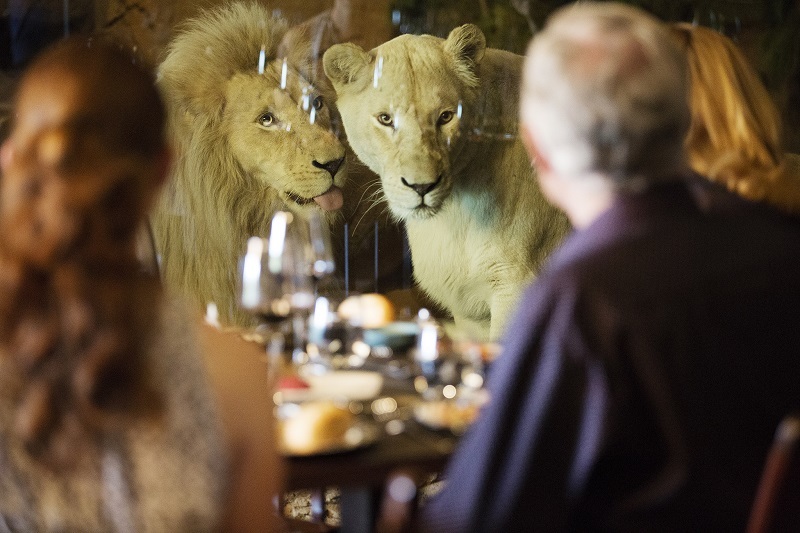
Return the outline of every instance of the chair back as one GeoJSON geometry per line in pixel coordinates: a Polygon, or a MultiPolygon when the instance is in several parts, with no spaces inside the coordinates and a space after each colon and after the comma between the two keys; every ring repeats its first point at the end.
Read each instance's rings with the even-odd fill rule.
{"type": "Polygon", "coordinates": [[[746,533],[772,533],[778,531],[800,531],[800,459],[798,449],[800,445],[800,414],[791,414],[782,420],[777,430],[767,457],[748,522],[746,533]]]}
{"type": "Polygon", "coordinates": [[[413,523],[417,507],[422,475],[416,472],[404,470],[397,470],[388,477],[386,482],[375,529],[375,533],[410,533],[413,529],[413,523]]]}

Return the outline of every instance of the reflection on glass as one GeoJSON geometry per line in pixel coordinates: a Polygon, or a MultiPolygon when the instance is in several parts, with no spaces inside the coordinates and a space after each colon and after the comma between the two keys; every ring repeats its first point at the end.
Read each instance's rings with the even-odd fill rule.
{"type": "Polygon", "coordinates": [[[342,366],[341,360],[346,358],[347,336],[346,323],[338,317],[331,301],[324,297],[318,297],[309,321],[307,353],[311,362],[320,364],[327,368],[334,368],[342,366]]]}
{"type": "MultiPolygon", "coordinates": [[[[352,43],[368,51],[400,34],[429,34],[444,38],[454,28],[468,22],[479,25],[489,46],[521,54],[529,38],[559,3],[527,0],[492,0],[464,2],[460,0],[330,0],[323,2],[271,1],[253,21],[254,32],[236,31],[218,41],[208,39],[179,63],[187,65],[191,82],[212,76],[203,66],[206,57],[226,55],[229,48],[242,52],[247,71],[227,57],[221,62],[234,71],[267,80],[288,98],[291,114],[272,113],[280,120],[269,133],[298,134],[298,139],[313,139],[302,132],[310,125],[334,129],[338,138],[344,138],[336,108],[330,108],[330,121],[312,105],[311,95],[322,94],[331,104],[329,81],[322,68],[322,56],[334,43],[352,43]],[[289,26],[285,35],[278,34],[270,19],[283,18],[289,26]],[[282,40],[280,49],[273,40],[282,40]]],[[[154,65],[164,58],[175,27],[203,12],[196,2],[159,0],[125,4],[79,0],[35,1],[9,0],[0,12],[0,141],[8,130],[11,94],[17,75],[35,53],[64,35],[99,31],[140,55],[144,63],[154,65]]],[[[225,243],[210,238],[211,228],[221,228],[230,221],[211,219],[212,210],[181,189],[168,215],[181,221],[167,239],[155,231],[160,254],[165,256],[164,282],[177,288],[206,287],[198,294],[191,295],[202,309],[210,300],[219,303],[222,322],[230,322],[237,307],[234,269],[247,237],[266,234],[270,214],[276,209],[297,208],[288,200],[261,199],[262,216],[245,217],[234,210],[243,203],[240,196],[219,212],[231,220],[249,220],[250,227],[226,228],[225,243]],[[202,271],[221,272],[224,276],[184,279],[202,271]],[[195,205],[204,205],[203,215],[192,210],[195,205]],[[184,241],[175,236],[190,235],[184,241]]],[[[412,283],[403,227],[389,220],[381,189],[363,162],[348,152],[351,178],[344,193],[344,206],[332,230],[336,237],[332,243],[339,270],[325,276],[325,283],[347,272],[346,291],[408,289],[412,283]],[[345,240],[351,247],[343,251],[345,240]]],[[[749,50],[785,105],[789,148],[800,152],[800,106],[790,105],[800,99],[796,62],[789,58],[800,35],[797,23],[800,5],[795,2],[772,2],[783,6],[774,10],[742,8],[755,2],[640,2],[664,20],[696,22],[723,31],[749,50]],[[764,47],[751,48],[765,37],[764,47]]],[[[454,114],[453,123],[459,126],[437,136],[436,115],[405,106],[400,95],[377,112],[386,112],[392,119],[393,142],[399,143],[404,135],[437,138],[446,155],[473,151],[476,143],[512,142],[516,134],[516,122],[499,120],[504,116],[515,116],[513,79],[492,86],[501,103],[461,98],[450,100],[445,92],[424,99],[424,103],[445,102],[454,114]]],[[[247,184],[269,183],[275,190],[290,173],[282,163],[263,154],[276,154],[274,138],[257,147],[249,146],[231,156],[235,143],[224,140],[225,152],[243,166],[256,167],[255,154],[277,170],[247,184]]],[[[408,78],[391,74],[396,58],[377,53],[368,69],[364,84],[378,91],[394,89],[396,96],[415,91],[408,78]]],[[[200,182],[213,165],[192,154],[186,172],[200,182]]],[[[175,115],[196,120],[188,125],[189,134],[199,133],[197,124],[211,122],[197,110],[185,108],[175,115]]],[[[225,124],[250,127],[258,117],[249,109],[237,118],[225,117],[225,124]]],[[[215,110],[228,109],[242,101],[225,102],[224,95],[217,95],[215,110]]],[[[303,202],[323,190],[294,191],[303,202]]],[[[223,89],[227,81],[216,79],[210,85],[223,89]]],[[[412,198],[419,197],[415,190],[400,184],[412,198]]],[[[213,0],[202,4],[212,8],[224,2],[213,0]]],[[[210,183],[221,183],[217,175],[208,177],[210,183]]],[[[288,145],[301,146],[303,140],[294,140],[288,145]]],[[[441,184],[425,193],[433,196],[441,184]]],[[[242,175],[230,181],[243,183],[242,175]]],[[[415,179],[403,175],[411,186],[415,179]]],[[[261,100],[256,107],[270,107],[261,100]]]]}
{"type": "Polygon", "coordinates": [[[473,348],[484,344],[475,342],[455,339],[452,334],[459,331],[451,326],[447,330],[437,321],[431,318],[428,309],[420,309],[417,321],[419,330],[413,355],[416,371],[415,388],[425,399],[453,399],[457,397],[468,397],[483,389],[485,368],[480,352],[473,348]]]}
{"type": "Polygon", "coordinates": [[[251,237],[247,242],[247,249],[241,261],[239,299],[241,307],[258,318],[263,323],[279,323],[287,319],[294,312],[308,311],[313,303],[313,289],[308,272],[306,257],[306,246],[301,232],[297,231],[292,215],[286,212],[277,212],[273,218],[269,238],[251,237]]]}
{"type": "Polygon", "coordinates": [[[335,269],[334,253],[332,248],[330,230],[319,213],[313,212],[309,218],[308,222],[308,226],[310,245],[310,254],[311,274],[317,282],[334,273],[335,269]]]}

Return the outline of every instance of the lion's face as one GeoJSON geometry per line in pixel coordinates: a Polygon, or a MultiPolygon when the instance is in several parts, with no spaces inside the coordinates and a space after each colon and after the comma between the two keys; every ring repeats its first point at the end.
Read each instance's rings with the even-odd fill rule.
{"type": "Polygon", "coordinates": [[[485,48],[484,36],[478,31],[467,36],[459,35],[457,43],[452,35],[445,40],[427,36],[401,36],[367,53],[353,45],[338,45],[329,49],[324,58],[325,69],[337,92],[337,104],[351,145],[359,158],[381,177],[382,187],[392,213],[400,219],[423,219],[436,215],[453,188],[452,158],[463,135],[464,115],[473,97],[474,70],[485,48]]]}
{"type": "Polygon", "coordinates": [[[264,74],[237,74],[228,81],[223,126],[229,147],[240,165],[248,175],[275,189],[290,209],[299,213],[317,208],[328,211],[338,209],[342,204],[341,188],[346,178],[347,166],[344,147],[330,128],[330,112],[324,99],[290,67],[284,70],[282,61],[272,63],[264,74]]]}

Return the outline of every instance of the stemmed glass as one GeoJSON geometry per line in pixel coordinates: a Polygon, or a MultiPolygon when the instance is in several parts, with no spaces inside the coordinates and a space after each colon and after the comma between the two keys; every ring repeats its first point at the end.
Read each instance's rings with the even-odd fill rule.
{"type": "Polygon", "coordinates": [[[335,265],[329,229],[323,218],[318,212],[313,211],[308,220],[309,250],[309,262],[311,266],[311,270],[310,274],[314,280],[316,290],[318,293],[320,282],[324,279],[331,275],[335,269],[335,265]]]}
{"type": "Polygon", "coordinates": [[[258,319],[259,323],[267,327],[269,331],[269,344],[273,353],[282,352],[287,332],[286,328],[291,326],[294,334],[294,349],[301,349],[303,335],[302,326],[305,316],[314,304],[314,284],[309,274],[309,254],[310,244],[307,232],[301,223],[289,212],[277,211],[271,220],[269,238],[253,237],[248,239],[245,253],[240,262],[239,271],[239,305],[258,319]]]}
{"type": "Polygon", "coordinates": [[[315,285],[315,305],[308,322],[308,355],[311,361],[318,363],[327,368],[340,368],[350,366],[357,362],[363,363],[363,357],[352,357],[353,343],[360,339],[357,329],[348,321],[338,316],[336,309],[343,296],[336,289],[334,280],[331,276],[335,268],[329,230],[323,218],[316,211],[308,218],[308,231],[311,248],[310,253],[311,276],[315,285]]]}
{"type": "Polygon", "coordinates": [[[457,342],[432,318],[426,309],[421,309],[418,318],[419,332],[414,355],[418,376],[415,382],[416,389],[428,399],[443,397],[447,399],[453,399],[458,395],[470,395],[483,387],[484,370],[479,352],[467,348],[470,344],[464,341],[457,342]]]}

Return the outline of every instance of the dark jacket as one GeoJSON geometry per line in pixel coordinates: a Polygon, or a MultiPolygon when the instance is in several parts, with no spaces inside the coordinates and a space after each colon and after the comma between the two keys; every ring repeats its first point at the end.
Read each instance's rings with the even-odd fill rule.
{"type": "Polygon", "coordinates": [[[800,407],[800,222],[759,205],[740,202],[714,186],[678,182],[655,187],[642,194],[624,196],[589,227],[570,236],[523,297],[487,384],[493,399],[465,437],[446,472],[446,488],[424,508],[420,529],[435,531],[742,531],[770,443],[781,416],[800,407]]]}

